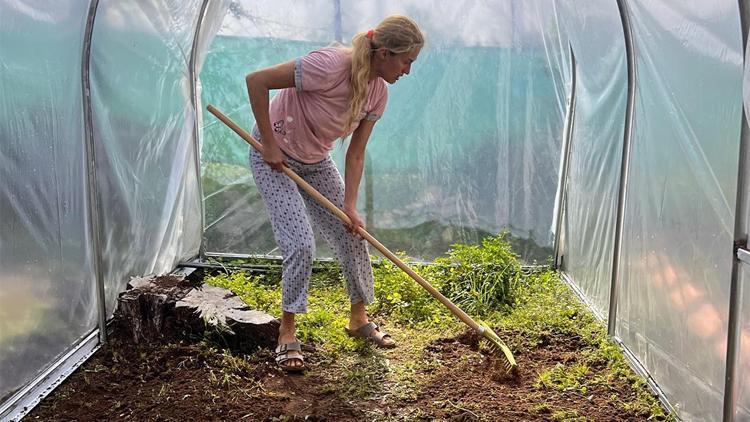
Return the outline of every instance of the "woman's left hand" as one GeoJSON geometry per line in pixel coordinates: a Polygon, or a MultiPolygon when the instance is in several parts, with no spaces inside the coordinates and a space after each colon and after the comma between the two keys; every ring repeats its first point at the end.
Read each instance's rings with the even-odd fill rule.
{"type": "Polygon", "coordinates": [[[344,207],[343,210],[346,215],[350,218],[351,224],[347,227],[349,231],[355,234],[358,234],[358,228],[360,227],[364,228],[364,223],[356,210],[352,208],[344,207]]]}

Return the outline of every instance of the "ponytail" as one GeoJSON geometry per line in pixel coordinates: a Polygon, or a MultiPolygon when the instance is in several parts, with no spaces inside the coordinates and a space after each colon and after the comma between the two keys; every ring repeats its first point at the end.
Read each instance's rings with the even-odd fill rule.
{"type": "Polygon", "coordinates": [[[361,112],[367,97],[371,70],[371,59],[373,55],[380,47],[384,47],[394,54],[404,53],[420,48],[424,45],[424,36],[416,23],[406,16],[398,15],[391,15],[386,18],[374,29],[364,32],[357,33],[352,39],[351,56],[351,68],[349,104],[349,114],[346,127],[347,132],[357,120],[361,112]]]}

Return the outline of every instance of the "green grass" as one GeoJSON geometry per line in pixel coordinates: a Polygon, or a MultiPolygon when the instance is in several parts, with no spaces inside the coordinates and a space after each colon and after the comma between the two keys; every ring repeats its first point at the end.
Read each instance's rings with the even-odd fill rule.
{"type": "Polygon", "coordinates": [[[552,420],[559,421],[574,422],[572,421],[579,422],[577,421],[584,422],[588,420],[584,417],[579,415],[576,410],[559,410],[554,412],[551,416],[552,420]]]}
{"type": "Polygon", "coordinates": [[[536,386],[550,389],[567,390],[576,390],[582,394],[586,394],[588,389],[586,385],[586,378],[589,372],[589,367],[582,363],[577,363],[567,366],[562,364],[558,364],[550,370],[540,374],[536,386]]]}

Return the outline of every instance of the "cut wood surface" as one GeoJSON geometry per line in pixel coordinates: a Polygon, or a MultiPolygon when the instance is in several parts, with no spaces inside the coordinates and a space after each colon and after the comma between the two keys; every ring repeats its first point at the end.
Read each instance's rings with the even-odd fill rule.
{"type": "Polygon", "coordinates": [[[201,285],[197,286],[186,281],[183,275],[168,275],[160,276],[151,275],[130,280],[128,289],[120,294],[115,317],[117,327],[136,344],[145,343],[158,343],[179,340],[198,340],[207,336],[221,345],[235,349],[250,349],[274,345],[278,334],[279,321],[266,313],[252,309],[231,291],[210,285],[201,285]]]}

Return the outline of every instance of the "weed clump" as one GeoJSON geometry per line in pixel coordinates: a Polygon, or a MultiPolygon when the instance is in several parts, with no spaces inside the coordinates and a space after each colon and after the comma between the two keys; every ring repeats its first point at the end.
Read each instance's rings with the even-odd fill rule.
{"type": "Polygon", "coordinates": [[[521,277],[521,266],[507,239],[507,232],[496,236],[486,237],[480,245],[453,245],[447,257],[435,259],[434,277],[442,281],[441,292],[469,314],[484,317],[495,311],[508,309],[513,301],[515,291],[521,277]]]}
{"type": "MultiPolygon", "coordinates": [[[[485,238],[480,245],[453,245],[446,256],[435,260],[433,264],[411,266],[414,270],[460,308],[471,315],[484,318],[494,313],[507,311],[512,304],[515,292],[521,277],[521,266],[507,239],[507,234],[502,234],[485,238]]],[[[376,311],[401,321],[422,325],[440,325],[452,316],[447,310],[412,279],[396,266],[388,261],[384,261],[374,267],[375,281],[375,288],[379,296],[376,311]]],[[[405,260],[405,254],[400,254],[400,259],[405,260]]]]}
{"type": "MultiPolygon", "coordinates": [[[[378,298],[373,307],[373,312],[377,315],[386,316],[393,320],[401,322],[420,326],[439,325],[450,317],[450,313],[425,290],[398,267],[389,261],[383,261],[373,266],[374,278],[374,285],[378,298]]],[[[436,288],[440,289],[441,281],[432,276],[428,266],[419,265],[410,267],[436,288]]],[[[399,253],[399,258],[403,260],[406,258],[403,253],[399,253]]]]}

